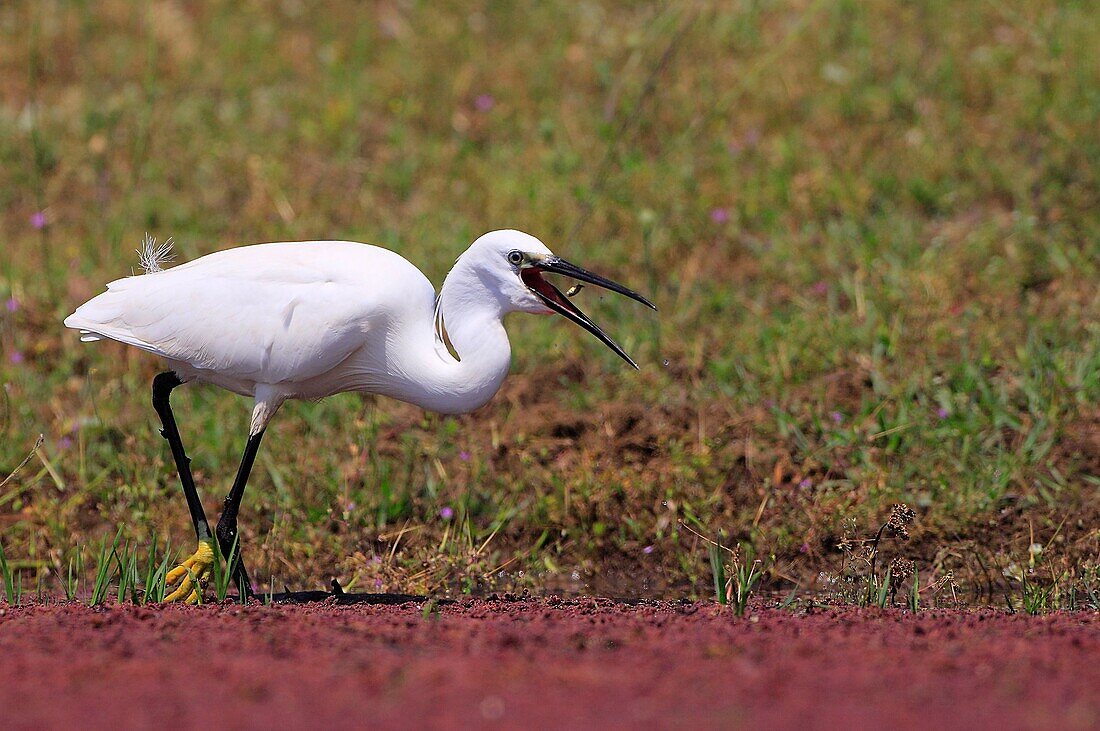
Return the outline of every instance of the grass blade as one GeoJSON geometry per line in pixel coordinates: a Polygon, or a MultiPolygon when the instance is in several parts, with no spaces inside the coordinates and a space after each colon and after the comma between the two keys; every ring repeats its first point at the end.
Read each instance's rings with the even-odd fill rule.
{"type": "Polygon", "coordinates": [[[108,550],[105,536],[102,540],[98,559],[96,575],[90,605],[95,606],[102,604],[106,597],[110,582],[113,577],[112,567],[115,563],[111,560],[117,557],[117,549],[122,533],[122,528],[120,527],[113,541],[109,550],[108,550]]]}
{"type": "Polygon", "coordinates": [[[708,551],[712,574],[716,600],[722,605],[728,604],[728,597],[726,591],[726,579],[725,568],[722,558],[721,549],[718,544],[708,544],[708,551]]]}
{"type": "Polygon", "coordinates": [[[84,575],[84,547],[82,544],[76,552],[74,562],[74,556],[70,554],[65,589],[67,600],[72,601],[77,599],[81,582],[84,575]]]}
{"type": "Polygon", "coordinates": [[[14,604],[15,597],[14,580],[12,573],[4,552],[2,544],[0,544],[0,580],[2,580],[3,586],[4,596],[8,604],[14,604]]]}
{"type": "Polygon", "coordinates": [[[909,596],[909,609],[915,613],[919,611],[919,572],[914,566],[913,577],[913,581],[909,596]]]}
{"type": "Polygon", "coordinates": [[[729,580],[730,586],[726,593],[731,594],[733,610],[737,616],[742,616],[746,610],[748,601],[757,584],[763,576],[763,571],[761,561],[754,558],[754,551],[751,546],[746,548],[739,545],[733,561],[733,573],[729,580]]]}
{"type": "Polygon", "coordinates": [[[232,582],[236,567],[239,560],[240,551],[239,546],[240,534],[238,533],[234,538],[231,548],[229,557],[223,562],[219,541],[214,541],[214,549],[215,559],[213,567],[216,600],[220,602],[225,601],[229,587],[232,582]]]}
{"type": "MultiPolygon", "coordinates": [[[[153,571],[147,572],[143,597],[143,603],[162,603],[167,592],[166,577],[172,566],[176,564],[176,553],[170,549],[170,543],[166,539],[164,556],[153,571]]],[[[149,565],[153,566],[157,549],[157,544],[154,535],[154,542],[149,555],[149,565]]]]}
{"type": "Polygon", "coordinates": [[[876,606],[883,609],[887,606],[892,575],[892,568],[888,567],[884,575],[882,583],[878,588],[875,600],[876,606]]]}

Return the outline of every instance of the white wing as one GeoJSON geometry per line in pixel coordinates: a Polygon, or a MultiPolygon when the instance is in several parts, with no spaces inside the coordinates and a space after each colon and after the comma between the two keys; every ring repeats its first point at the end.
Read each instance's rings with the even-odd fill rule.
{"type": "Polygon", "coordinates": [[[64,321],[66,326],[86,331],[86,336],[111,338],[199,369],[254,383],[273,384],[302,381],[329,372],[360,347],[371,330],[390,326],[392,320],[430,312],[435,291],[421,272],[399,255],[378,247],[348,242],[293,242],[242,247],[213,254],[162,272],[124,278],[108,284],[108,291],[85,303],[64,321]]]}

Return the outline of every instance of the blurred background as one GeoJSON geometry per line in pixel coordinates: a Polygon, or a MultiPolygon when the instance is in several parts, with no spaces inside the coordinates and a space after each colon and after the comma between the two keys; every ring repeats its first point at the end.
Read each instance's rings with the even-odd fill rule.
{"type": "MultiPolygon", "coordinates": [[[[82,345],[60,320],[111,280],[135,271],[141,236],[173,237],[178,262],[237,244],[342,237],[396,249],[438,284],[457,255],[481,232],[510,226],[535,234],[560,254],[650,294],[660,315],[587,289],[577,299],[643,366],[636,374],[579,329],[545,318],[512,318],[514,373],[494,402],[474,415],[447,419],[389,400],[348,395],[286,406],[270,430],[241,512],[244,541],[259,582],[313,589],[333,576],[365,591],[489,591],[497,589],[677,596],[708,592],[707,537],[764,558],[770,588],[842,592],[854,542],[873,534],[897,501],[917,510],[912,539],[888,550],[915,563],[926,580],[954,579],[968,598],[987,599],[1025,577],[1057,583],[1095,570],[1100,547],[1100,294],[1097,286],[1100,225],[1100,11],[1092,1],[757,0],[677,3],[21,0],[0,3],[0,480],[0,541],[27,584],[53,589],[74,555],[122,527],[124,539],[150,546],[152,533],[190,549],[187,512],[148,395],[156,360],[114,343],[82,345]],[[16,471],[42,433],[42,447],[16,471]]],[[[250,410],[244,399],[202,387],[179,390],[175,409],[209,513],[216,515],[237,463],[250,410]]]]}

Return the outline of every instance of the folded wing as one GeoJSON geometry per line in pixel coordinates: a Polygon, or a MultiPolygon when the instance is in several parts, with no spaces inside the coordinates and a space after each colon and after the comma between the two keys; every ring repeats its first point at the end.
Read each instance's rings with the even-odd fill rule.
{"type": "Polygon", "coordinates": [[[85,339],[110,338],[175,361],[247,381],[271,384],[305,380],[328,372],[360,347],[370,331],[401,312],[394,312],[395,301],[431,306],[432,286],[411,264],[391,252],[371,246],[339,242],[258,245],[220,252],[166,271],[121,279],[109,284],[107,291],[84,304],[65,320],[66,326],[81,330],[85,339]],[[415,285],[403,300],[383,291],[397,281],[415,285]],[[418,277],[394,277],[403,267],[413,270],[418,277]]]}

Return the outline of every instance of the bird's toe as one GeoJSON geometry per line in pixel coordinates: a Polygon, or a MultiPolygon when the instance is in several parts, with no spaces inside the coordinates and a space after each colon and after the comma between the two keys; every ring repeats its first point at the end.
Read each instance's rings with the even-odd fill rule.
{"type": "Polygon", "coordinates": [[[215,559],[212,543],[208,541],[199,541],[196,552],[168,573],[165,578],[165,588],[171,590],[162,600],[167,603],[180,601],[190,604],[196,604],[201,602],[203,588],[211,573],[215,559]]]}

